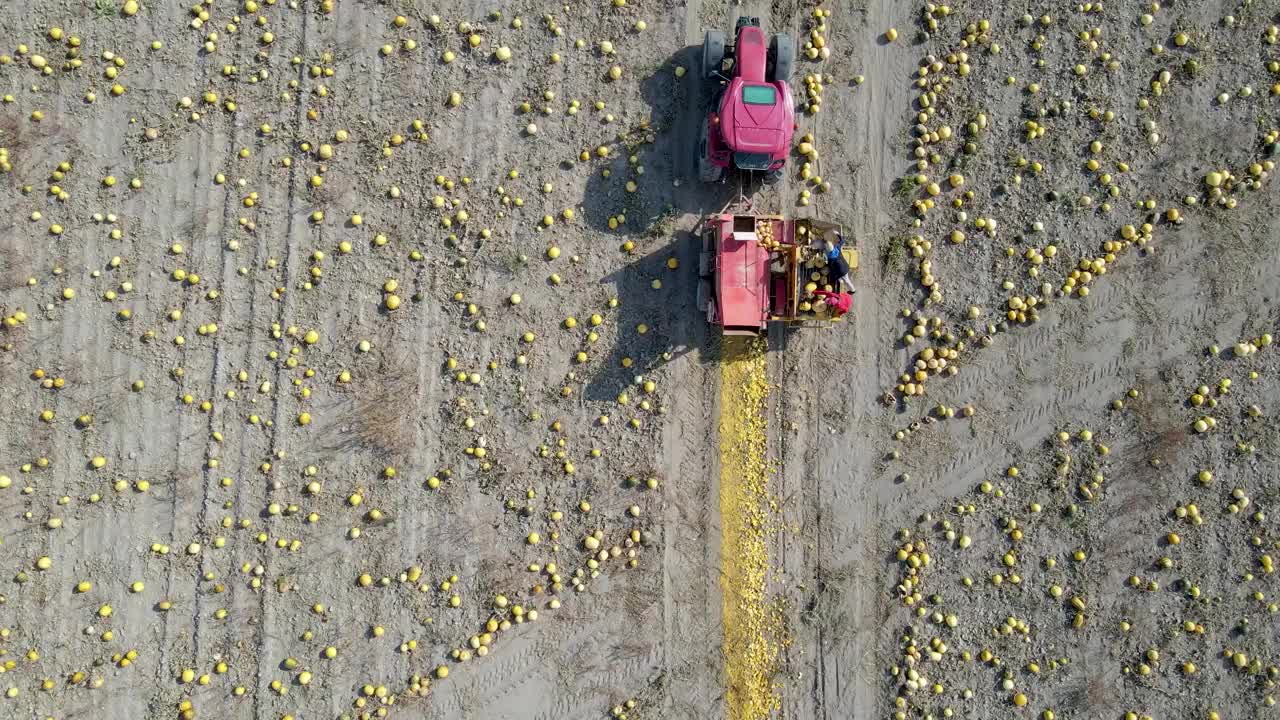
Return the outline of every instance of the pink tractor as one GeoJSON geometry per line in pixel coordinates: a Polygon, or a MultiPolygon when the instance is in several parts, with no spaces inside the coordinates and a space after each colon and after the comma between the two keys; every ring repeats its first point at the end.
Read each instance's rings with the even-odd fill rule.
{"type": "Polygon", "coordinates": [[[701,76],[713,87],[711,111],[704,121],[699,142],[699,176],[703,182],[719,182],[729,168],[764,173],[764,182],[773,183],[780,179],[795,129],[794,104],[788,83],[796,59],[792,36],[776,33],[767,39],[758,19],[744,16],[737,20],[735,43],[726,46],[724,32],[716,30],[706,30],[702,50],[701,76]]]}

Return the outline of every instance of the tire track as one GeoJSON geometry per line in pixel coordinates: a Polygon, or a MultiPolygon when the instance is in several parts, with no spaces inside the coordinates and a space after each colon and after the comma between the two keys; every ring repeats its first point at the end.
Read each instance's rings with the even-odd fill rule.
{"type": "MultiPolygon", "coordinates": [[[[1132,372],[1161,366],[1182,356],[1186,352],[1185,337],[1210,335],[1230,308],[1218,308],[1202,303],[1185,318],[1168,317],[1162,327],[1145,326],[1127,353],[1117,344],[1100,349],[1087,362],[1074,364],[1070,374],[1076,380],[1046,399],[1012,416],[1008,434],[1023,453],[1052,431],[1058,419],[1103,401],[1117,396],[1132,384],[1132,372]],[[1142,358],[1142,365],[1135,368],[1130,358],[1142,358]]],[[[996,438],[989,437],[959,454],[939,472],[925,493],[932,502],[966,491],[986,475],[1000,472],[1016,459],[996,438]]],[[[1133,317],[1134,307],[1121,298],[1144,297],[1156,306],[1172,306],[1184,293],[1177,272],[1163,272],[1146,280],[1137,275],[1128,275],[1089,297],[1109,306],[1105,313],[1093,323],[1095,327],[1133,317]]],[[[1260,292],[1267,277],[1268,260],[1274,260],[1280,253],[1273,247],[1269,257],[1250,264],[1247,272],[1236,276],[1231,286],[1231,297],[1240,297],[1260,292]]],[[[971,381],[965,395],[994,396],[996,388],[1005,387],[1012,379],[1007,367],[988,365],[979,381],[971,381]]],[[[1058,332],[1041,332],[1033,343],[1044,356],[1062,357],[1070,339],[1058,332]]],[[[1190,233],[1179,242],[1171,243],[1166,267],[1174,271],[1182,269],[1195,248],[1190,233]]],[[[1015,347],[1014,357],[1025,357],[1025,347],[1015,347]]],[[[1061,323],[1065,313],[1058,312],[1055,324],[1061,323]]],[[[911,491],[913,498],[920,497],[918,488],[911,491]]],[[[904,489],[898,495],[903,498],[909,493],[904,489]]]]}
{"type": "MultiPolygon", "coordinates": [[[[269,599],[272,595],[264,589],[259,594],[259,631],[256,638],[256,686],[253,698],[255,717],[261,717],[264,707],[273,707],[269,682],[264,673],[268,665],[262,660],[273,657],[272,648],[276,645],[273,607],[269,599]]],[[[298,172],[299,162],[291,166],[287,175],[288,189],[284,212],[284,253],[280,272],[286,283],[292,282],[294,265],[298,250],[297,244],[298,194],[299,181],[298,172]]],[[[290,427],[280,400],[280,389],[286,387],[284,363],[276,363],[273,384],[276,391],[272,396],[270,415],[273,419],[273,427],[268,436],[267,451],[274,458],[277,451],[282,449],[281,429],[290,427]]],[[[308,56],[312,40],[312,14],[303,12],[299,35],[299,56],[308,56]]],[[[288,288],[281,300],[277,301],[274,320],[284,326],[288,325],[287,319],[293,308],[294,288],[288,288]]],[[[294,127],[303,128],[304,112],[304,94],[299,91],[294,93],[294,127]]],[[[266,570],[265,575],[270,577],[273,559],[269,547],[264,545],[260,552],[260,562],[266,570]]],[[[297,77],[300,83],[306,82],[305,67],[300,64],[297,69],[297,77]]],[[[269,487],[262,487],[264,494],[270,496],[269,487]]],[[[260,482],[267,483],[265,478],[260,482]]]]}
{"type": "Polygon", "coordinates": [[[876,402],[890,354],[905,356],[905,352],[883,351],[882,338],[894,335],[896,312],[878,304],[878,290],[883,283],[878,248],[870,246],[888,223],[884,193],[893,180],[894,145],[885,108],[905,107],[908,88],[897,79],[907,77],[909,61],[906,52],[896,47],[876,47],[872,28],[891,26],[898,9],[886,0],[872,0],[865,8],[835,7],[828,36],[839,47],[850,47],[863,66],[850,70],[837,66],[837,76],[844,79],[855,73],[866,74],[867,82],[855,91],[836,93],[835,101],[821,113],[826,117],[853,118],[853,133],[847,142],[849,156],[862,159],[855,182],[853,217],[863,259],[855,283],[872,289],[854,296],[855,346],[851,357],[841,333],[814,339],[826,358],[801,371],[826,379],[821,396],[813,398],[804,418],[831,418],[831,436],[818,444],[815,467],[816,501],[813,508],[820,543],[813,571],[820,594],[812,597],[819,611],[846,618],[844,627],[818,627],[813,651],[816,659],[810,717],[828,719],[877,716],[877,703],[872,676],[863,673],[862,659],[875,643],[879,598],[874,583],[841,581],[845,568],[860,578],[876,578],[882,570],[872,549],[879,534],[885,489],[873,483],[876,441],[874,428],[884,411],[876,402]]]}

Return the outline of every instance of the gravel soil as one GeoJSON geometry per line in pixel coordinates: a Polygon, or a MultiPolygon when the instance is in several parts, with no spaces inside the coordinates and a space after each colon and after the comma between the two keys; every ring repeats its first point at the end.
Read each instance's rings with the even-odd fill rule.
{"type": "Polygon", "coordinates": [[[1051,4],[653,0],[435,5],[424,0],[249,0],[194,3],[59,0],[0,4],[0,533],[0,718],[765,718],[1264,718],[1277,695],[1277,451],[1276,267],[1280,251],[1269,160],[1277,143],[1275,2],[1051,4]],[[837,221],[860,252],[853,314],[829,326],[770,329],[765,354],[737,367],[697,307],[700,217],[749,200],[753,209],[837,221]],[[704,29],[731,30],[740,14],[829,49],[829,58],[796,61],[797,139],[811,133],[816,155],[793,155],[782,183],[698,183],[694,152],[709,93],[697,72],[704,29]]]}

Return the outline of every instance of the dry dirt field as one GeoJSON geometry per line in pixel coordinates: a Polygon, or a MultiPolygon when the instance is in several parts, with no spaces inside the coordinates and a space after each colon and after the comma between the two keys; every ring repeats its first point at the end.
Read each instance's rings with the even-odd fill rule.
{"type": "Polygon", "coordinates": [[[797,720],[995,718],[1167,720],[1268,718],[1280,693],[1280,525],[1280,364],[1271,340],[1280,322],[1280,238],[1271,159],[1280,148],[1280,0],[1127,2],[591,0],[438,3],[421,0],[54,0],[0,3],[0,719],[289,718],[797,720]],[[756,209],[838,221],[861,252],[853,314],[830,327],[775,329],[757,344],[724,342],[697,311],[698,218],[739,200],[739,181],[700,185],[693,157],[706,94],[697,69],[704,29],[730,30],[740,14],[799,37],[797,150],[778,186],[745,188],[756,209]]]}

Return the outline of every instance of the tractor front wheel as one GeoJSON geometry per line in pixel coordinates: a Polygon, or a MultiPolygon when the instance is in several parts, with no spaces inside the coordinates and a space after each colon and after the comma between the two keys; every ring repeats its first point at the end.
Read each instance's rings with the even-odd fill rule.
{"type": "Polygon", "coordinates": [[[702,46],[701,69],[703,79],[709,79],[721,71],[725,52],[725,36],[723,32],[718,30],[707,30],[704,35],[704,42],[702,46]]]}
{"type": "Polygon", "coordinates": [[[789,82],[793,72],[795,60],[795,48],[793,39],[790,35],[779,33],[771,37],[768,55],[768,71],[766,77],[771,82],[789,82]]]}

